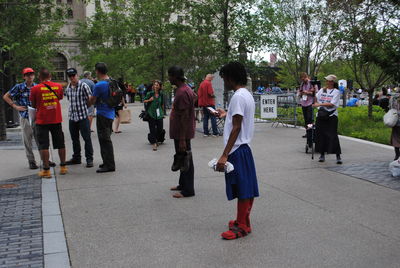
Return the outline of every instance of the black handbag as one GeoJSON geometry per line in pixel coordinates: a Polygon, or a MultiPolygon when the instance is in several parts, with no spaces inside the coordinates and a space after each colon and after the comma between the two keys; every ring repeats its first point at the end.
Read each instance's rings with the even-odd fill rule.
{"type": "Polygon", "coordinates": [[[336,109],[332,111],[328,111],[325,107],[320,107],[317,114],[317,118],[324,121],[328,120],[331,115],[336,111],[336,109]]]}

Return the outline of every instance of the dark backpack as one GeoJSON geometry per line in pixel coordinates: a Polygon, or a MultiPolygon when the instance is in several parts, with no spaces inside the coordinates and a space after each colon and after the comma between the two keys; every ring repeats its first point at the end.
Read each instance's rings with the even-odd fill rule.
{"type": "Polygon", "coordinates": [[[124,93],[120,86],[119,85],[118,81],[114,80],[115,79],[110,78],[105,81],[109,82],[109,97],[105,102],[109,107],[113,108],[117,106],[121,103],[124,93]]]}

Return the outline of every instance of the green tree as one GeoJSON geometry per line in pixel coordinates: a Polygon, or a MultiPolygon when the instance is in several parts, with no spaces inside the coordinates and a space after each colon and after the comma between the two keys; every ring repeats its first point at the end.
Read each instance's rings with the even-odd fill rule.
{"type": "MultiPolygon", "coordinates": [[[[29,66],[37,69],[41,66],[49,66],[49,58],[54,54],[52,42],[56,40],[58,36],[59,30],[63,24],[64,13],[63,9],[56,8],[55,1],[47,0],[22,0],[16,1],[0,0],[0,21],[1,25],[0,30],[0,85],[3,94],[11,85],[13,75],[19,74],[23,67],[29,66]]],[[[0,101],[0,141],[6,138],[5,124],[4,105],[2,98],[0,101]]]]}
{"type": "Polygon", "coordinates": [[[270,46],[271,50],[275,51],[282,59],[280,62],[281,71],[279,77],[287,79],[291,76],[288,85],[293,86],[296,80],[299,84],[299,76],[300,72],[305,72],[312,76],[318,75],[321,64],[330,59],[335,55],[335,50],[339,41],[333,38],[333,33],[337,30],[338,25],[331,23],[332,10],[326,7],[324,0],[319,2],[308,0],[299,1],[293,0],[271,1],[265,0],[266,3],[273,6],[275,11],[276,22],[273,29],[273,39],[270,46]]]}
{"type": "Polygon", "coordinates": [[[354,76],[355,81],[364,89],[368,89],[369,101],[368,117],[372,119],[372,103],[374,91],[386,83],[399,74],[399,46],[392,46],[399,42],[399,29],[398,18],[400,14],[399,5],[395,1],[385,0],[366,0],[362,1],[356,0],[348,0],[344,1],[332,1],[337,11],[336,17],[342,21],[341,26],[335,37],[341,41],[340,49],[343,56],[346,57],[354,76]]]}

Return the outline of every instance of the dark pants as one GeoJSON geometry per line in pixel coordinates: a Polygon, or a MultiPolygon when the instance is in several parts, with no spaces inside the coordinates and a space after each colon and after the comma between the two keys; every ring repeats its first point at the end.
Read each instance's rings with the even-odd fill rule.
{"type": "Polygon", "coordinates": [[[96,122],[97,126],[97,131],[100,147],[102,160],[105,168],[114,169],[115,169],[114,153],[113,149],[113,145],[111,139],[112,128],[113,120],[97,114],[97,118],[96,122]]]}
{"type": "Polygon", "coordinates": [[[76,122],[71,120],[69,122],[69,129],[73,146],[73,159],[80,160],[81,160],[81,147],[79,133],[80,133],[85,143],[85,153],[86,161],[89,162],[93,162],[93,148],[91,138],[91,133],[89,120],[87,118],[83,120],[81,120],[76,122]]]}
{"type": "Polygon", "coordinates": [[[163,137],[163,119],[159,119],[157,120],[150,117],[148,122],[149,124],[150,133],[148,137],[150,143],[153,144],[157,143],[158,142],[164,142],[163,137]]]}
{"type": "Polygon", "coordinates": [[[315,140],[316,146],[314,151],[324,154],[324,153],[331,154],[337,154],[335,155],[341,154],[341,148],[339,140],[337,131],[338,127],[338,119],[336,115],[330,116],[328,120],[323,120],[317,117],[316,121],[315,140]]]}
{"type": "Polygon", "coordinates": [[[303,115],[305,123],[305,128],[307,129],[306,133],[307,139],[307,144],[311,147],[313,142],[312,139],[312,128],[308,129],[308,124],[312,124],[313,122],[313,109],[311,104],[310,106],[302,107],[303,115]]]}
{"type": "MultiPolygon", "coordinates": [[[[219,134],[218,132],[216,118],[207,108],[208,107],[203,107],[203,115],[204,113],[203,122],[203,127],[204,133],[205,135],[209,135],[208,122],[210,118],[212,127],[213,135],[217,135],[219,134]]],[[[213,106],[207,106],[209,107],[216,108],[213,106]]]]}
{"type": "MultiPolygon", "coordinates": [[[[194,186],[194,170],[193,157],[192,159],[191,157],[189,170],[186,172],[180,172],[179,184],[178,188],[183,196],[191,196],[195,195],[194,186]]],[[[179,140],[174,140],[176,154],[177,153],[178,155],[179,151],[179,140]]],[[[187,139],[186,144],[186,150],[191,152],[191,141],[187,139]]]]}

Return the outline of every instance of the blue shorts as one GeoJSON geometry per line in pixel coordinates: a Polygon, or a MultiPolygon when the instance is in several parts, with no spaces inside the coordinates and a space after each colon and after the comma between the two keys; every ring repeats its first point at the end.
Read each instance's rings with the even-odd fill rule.
{"type": "Polygon", "coordinates": [[[234,167],[233,171],[229,173],[225,173],[226,187],[226,192],[228,200],[232,200],[236,198],[241,199],[250,199],[259,196],[258,186],[256,172],[254,161],[250,147],[246,144],[242,145],[228,157],[228,162],[232,163],[234,167]]]}

